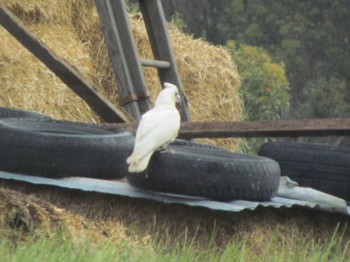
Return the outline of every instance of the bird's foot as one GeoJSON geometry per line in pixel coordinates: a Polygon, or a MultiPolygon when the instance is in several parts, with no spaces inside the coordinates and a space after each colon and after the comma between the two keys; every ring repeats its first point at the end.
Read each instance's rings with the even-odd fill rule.
{"type": "Polygon", "coordinates": [[[165,149],[164,149],[159,152],[160,154],[169,153],[173,154],[176,152],[172,149],[167,149],[169,148],[165,149]]]}

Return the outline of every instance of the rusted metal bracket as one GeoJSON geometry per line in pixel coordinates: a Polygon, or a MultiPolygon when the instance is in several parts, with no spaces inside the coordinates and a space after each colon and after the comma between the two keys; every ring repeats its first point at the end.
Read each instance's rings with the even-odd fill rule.
{"type": "Polygon", "coordinates": [[[132,118],[128,114],[128,113],[115,107],[99,93],[96,90],[88,80],[84,78],[82,74],[77,70],[51,52],[51,50],[41,42],[32,34],[28,31],[18,18],[2,4],[0,4],[0,24],[13,36],[41,61],[65,83],[70,88],[78,95],[87,102],[90,107],[107,122],[130,122],[132,118]]]}
{"type": "Polygon", "coordinates": [[[142,93],[134,93],[124,97],[119,97],[119,105],[122,106],[123,106],[135,101],[139,101],[141,99],[145,98],[149,98],[151,96],[149,92],[146,92],[142,93]]]}

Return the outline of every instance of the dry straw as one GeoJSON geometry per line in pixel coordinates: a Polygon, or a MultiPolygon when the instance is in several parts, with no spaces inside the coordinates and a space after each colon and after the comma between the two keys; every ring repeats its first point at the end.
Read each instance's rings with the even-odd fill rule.
{"type": "Polygon", "coordinates": [[[68,238],[76,242],[83,241],[87,238],[94,243],[100,243],[108,238],[113,241],[127,241],[133,243],[141,241],[137,237],[131,238],[126,233],[126,227],[118,222],[110,223],[103,221],[99,223],[98,219],[93,221],[81,215],[77,214],[79,212],[71,212],[65,209],[59,208],[54,204],[53,196],[57,197],[53,191],[46,194],[51,196],[50,202],[42,196],[38,197],[32,194],[21,192],[21,188],[18,184],[15,191],[4,186],[0,188],[0,233],[1,237],[8,237],[16,240],[20,237],[24,240],[31,235],[36,237],[41,236],[52,237],[60,231],[68,238]]]}
{"type": "MultiPolygon", "coordinates": [[[[65,59],[77,68],[109,99],[114,103],[118,105],[118,94],[114,77],[101,31],[98,15],[93,0],[63,0],[59,1],[37,0],[0,0],[23,21],[26,26],[58,56],[65,59]]],[[[196,39],[183,33],[171,24],[169,30],[181,79],[190,102],[190,112],[193,121],[238,121],[243,119],[242,106],[242,101],[239,93],[240,81],[236,68],[229,53],[223,48],[219,46],[214,46],[200,39],[196,39]]],[[[52,73],[9,34],[4,29],[0,28],[1,45],[0,52],[0,82],[2,89],[0,96],[0,105],[21,108],[38,111],[59,119],[90,122],[100,122],[99,117],[52,73]]],[[[141,57],[152,58],[152,54],[141,14],[133,14],[130,19],[135,37],[136,44],[141,57]]],[[[145,77],[153,102],[161,87],[156,70],[144,68],[145,77]]],[[[205,142],[224,146],[232,150],[239,150],[242,140],[238,139],[220,139],[212,140],[206,139],[205,142]]]]}

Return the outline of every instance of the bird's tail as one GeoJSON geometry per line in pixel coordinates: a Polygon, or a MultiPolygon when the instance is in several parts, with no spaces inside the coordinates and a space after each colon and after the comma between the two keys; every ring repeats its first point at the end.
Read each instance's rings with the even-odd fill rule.
{"type": "Polygon", "coordinates": [[[129,164],[128,171],[131,173],[139,173],[143,171],[147,168],[148,164],[153,153],[154,152],[151,152],[141,158],[137,158],[133,155],[132,154],[129,158],[128,156],[127,163],[129,164]]]}

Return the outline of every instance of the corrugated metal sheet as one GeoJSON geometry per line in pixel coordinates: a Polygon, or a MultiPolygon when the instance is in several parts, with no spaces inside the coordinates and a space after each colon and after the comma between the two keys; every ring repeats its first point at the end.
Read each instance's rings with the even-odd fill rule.
{"type": "Polygon", "coordinates": [[[136,188],[123,181],[114,181],[76,177],[72,177],[59,179],[55,179],[16,174],[0,171],[0,179],[21,181],[39,185],[47,185],[70,189],[71,189],[123,196],[134,198],[140,198],[149,199],[169,204],[183,204],[189,206],[205,207],[210,209],[231,212],[238,212],[244,210],[253,210],[260,206],[262,207],[285,208],[291,208],[295,206],[318,209],[330,212],[337,212],[350,215],[350,206],[348,205],[343,208],[338,206],[332,207],[326,206],[316,202],[277,196],[266,202],[257,202],[241,200],[237,200],[226,202],[221,202],[198,197],[171,194],[154,192],[147,191],[136,188]]]}

